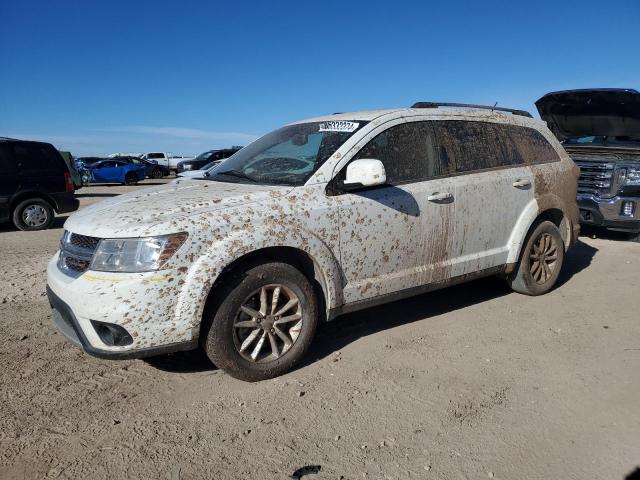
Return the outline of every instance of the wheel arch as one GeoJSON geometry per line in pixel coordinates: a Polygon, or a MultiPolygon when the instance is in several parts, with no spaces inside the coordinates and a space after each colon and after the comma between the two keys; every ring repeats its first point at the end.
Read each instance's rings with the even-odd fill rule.
{"type": "Polygon", "coordinates": [[[43,192],[37,191],[28,191],[21,191],[11,198],[9,205],[10,214],[12,215],[14,211],[18,204],[25,200],[32,199],[40,199],[45,201],[50,204],[53,209],[57,212],[58,206],[54,199],[50,196],[43,192]]]}
{"type": "Polygon", "coordinates": [[[512,267],[518,260],[528,234],[535,222],[541,219],[550,221],[556,225],[560,231],[565,247],[565,252],[574,241],[571,220],[561,200],[554,195],[545,195],[544,198],[533,199],[525,208],[512,232],[509,242],[510,247],[507,261],[507,265],[512,267]]]}
{"type": "Polygon", "coordinates": [[[309,280],[314,288],[319,302],[320,322],[327,320],[330,309],[342,303],[342,291],[341,272],[335,259],[326,245],[322,244],[316,245],[316,251],[293,244],[282,243],[273,245],[264,245],[251,251],[237,255],[230,255],[225,259],[220,258],[219,253],[227,250],[224,246],[218,245],[214,251],[218,253],[216,263],[225,267],[212,269],[210,264],[213,254],[203,258],[191,269],[190,276],[202,278],[197,271],[202,270],[211,272],[216,271],[205,284],[197,295],[201,300],[195,311],[191,311],[187,315],[193,315],[193,327],[194,337],[199,337],[211,309],[215,309],[216,305],[219,300],[216,296],[220,285],[234,273],[252,263],[261,260],[271,260],[290,264],[299,269],[309,280]]]}

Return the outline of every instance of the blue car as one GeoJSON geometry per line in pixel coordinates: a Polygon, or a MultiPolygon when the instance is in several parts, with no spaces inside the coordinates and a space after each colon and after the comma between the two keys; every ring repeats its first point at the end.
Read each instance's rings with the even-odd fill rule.
{"type": "Polygon", "coordinates": [[[144,180],[146,175],[144,166],[135,165],[125,161],[120,161],[112,159],[101,160],[90,165],[84,164],[78,165],[84,184],[95,183],[118,183],[126,185],[134,185],[138,182],[144,180]]]}
{"type": "Polygon", "coordinates": [[[127,163],[144,167],[146,176],[149,178],[158,179],[171,174],[169,168],[163,165],[159,165],[157,162],[141,159],[137,157],[129,156],[119,156],[112,159],[118,161],[122,161],[127,163]]]}

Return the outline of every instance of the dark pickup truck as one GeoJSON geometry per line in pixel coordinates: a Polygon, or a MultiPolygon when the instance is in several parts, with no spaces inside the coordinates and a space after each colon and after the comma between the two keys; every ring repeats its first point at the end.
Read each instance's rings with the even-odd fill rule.
{"type": "Polygon", "coordinates": [[[564,148],[581,170],[578,186],[578,200],[581,224],[628,232],[635,241],[640,241],[640,92],[632,89],[583,89],[548,93],[535,103],[541,116],[563,144],[564,148]]]}

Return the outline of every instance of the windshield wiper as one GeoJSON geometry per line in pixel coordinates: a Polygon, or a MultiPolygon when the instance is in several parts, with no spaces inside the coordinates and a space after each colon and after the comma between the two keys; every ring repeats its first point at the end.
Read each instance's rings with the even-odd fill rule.
{"type": "Polygon", "coordinates": [[[215,175],[225,175],[248,180],[256,184],[257,180],[250,176],[239,170],[231,169],[233,170],[221,171],[217,171],[216,170],[215,175]]]}

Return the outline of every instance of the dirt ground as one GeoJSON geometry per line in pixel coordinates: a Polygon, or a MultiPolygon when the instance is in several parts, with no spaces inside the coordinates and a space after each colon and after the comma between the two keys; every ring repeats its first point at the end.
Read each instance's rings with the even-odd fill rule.
{"type": "MultiPolygon", "coordinates": [[[[135,361],[103,361],[86,355],[54,331],[45,294],[45,264],[57,249],[64,217],[49,231],[27,233],[0,226],[0,478],[289,479],[297,469],[308,466],[306,479],[623,479],[640,466],[640,245],[615,238],[583,238],[570,253],[558,288],[546,296],[534,298],[511,293],[500,279],[482,280],[339,318],[321,329],[306,363],[293,374],[255,384],[239,382],[217,370],[199,353],[187,353],[135,361]]],[[[103,186],[82,189],[79,193],[83,206],[134,187],[103,186]]]]}

